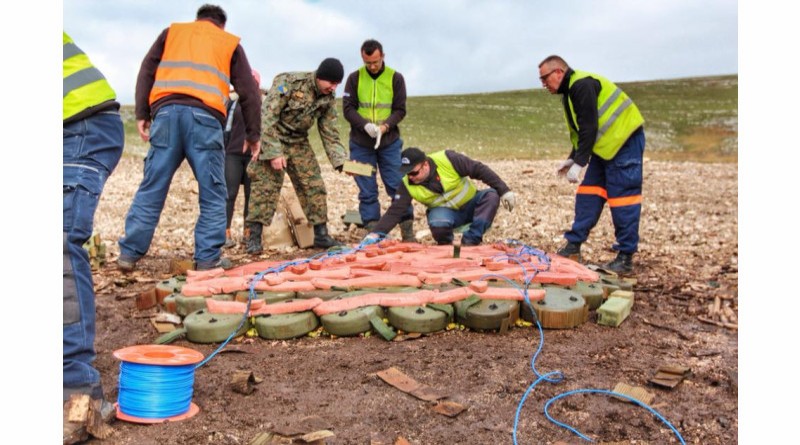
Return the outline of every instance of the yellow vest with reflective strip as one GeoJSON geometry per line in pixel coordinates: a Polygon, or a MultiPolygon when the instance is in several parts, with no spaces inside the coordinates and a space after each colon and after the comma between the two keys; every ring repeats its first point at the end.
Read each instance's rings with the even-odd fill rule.
{"type": "Polygon", "coordinates": [[[477,189],[469,178],[460,176],[455,170],[452,164],[443,150],[428,155],[436,163],[438,175],[445,191],[441,194],[437,193],[421,185],[415,185],[410,183],[406,174],[403,178],[403,182],[409,191],[410,196],[428,207],[444,207],[457,210],[471,200],[477,194],[477,189]]]}
{"type": "Polygon", "coordinates": [[[387,66],[384,66],[384,70],[378,78],[373,79],[364,65],[359,70],[358,97],[358,113],[370,122],[380,125],[391,115],[393,96],[393,78],[395,71],[387,66]]]}
{"type": "MultiPolygon", "coordinates": [[[[570,89],[577,80],[589,77],[598,80],[601,86],[597,104],[598,112],[598,129],[597,136],[592,152],[603,159],[608,160],[612,159],[634,131],[643,125],[644,119],[637,107],[626,93],[606,78],[591,73],[575,70],[569,82],[570,89]]],[[[577,150],[578,144],[578,132],[567,122],[573,147],[577,150]]],[[[568,98],[569,106],[573,121],[577,127],[577,119],[572,101],[568,98]]]]}
{"type": "Polygon", "coordinates": [[[115,92],[101,72],[93,65],[87,56],[64,31],[63,36],[63,119],[65,120],[89,108],[117,98],[115,92]]]}

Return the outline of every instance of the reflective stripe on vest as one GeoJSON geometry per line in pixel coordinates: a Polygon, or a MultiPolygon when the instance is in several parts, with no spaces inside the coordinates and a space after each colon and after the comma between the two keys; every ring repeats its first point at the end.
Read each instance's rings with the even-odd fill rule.
{"type": "Polygon", "coordinates": [[[403,181],[409,191],[412,198],[429,207],[443,207],[457,210],[471,200],[478,191],[472,182],[468,177],[461,177],[455,170],[452,164],[447,157],[444,150],[434,153],[429,156],[437,166],[437,172],[445,193],[439,194],[423,186],[411,184],[408,179],[407,175],[403,177],[403,181]]]}
{"type": "Polygon", "coordinates": [[[159,99],[172,94],[182,94],[194,97],[200,100],[206,105],[226,115],[230,88],[230,64],[232,56],[239,43],[240,38],[226,32],[207,20],[200,20],[189,23],[173,23],[168,30],[164,51],[155,75],[155,80],[148,99],[151,105],[159,99]]]}
{"type": "Polygon", "coordinates": [[[373,79],[364,65],[359,69],[358,96],[358,113],[363,117],[369,121],[376,124],[382,124],[391,114],[391,110],[393,98],[393,79],[395,71],[387,66],[384,66],[384,70],[377,79],[373,79]]]}
{"type": "MultiPolygon", "coordinates": [[[[603,159],[608,160],[612,159],[634,131],[643,125],[644,120],[639,110],[626,93],[609,80],[601,76],[582,71],[575,71],[569,80],[570,89],[577,80],[589,77],[597,80],[602,84],[597,103],[598,115],[598,130],[594,146],[592,151],[603,159]]],[[[576,129],[569,125],[569,118],[565,115],[573,147],[578,148],[578,133],[576,129]]],[[[569,111],[576,126],[578,121],[571,98],[569,104],[569,111]]]]}
{"type": "Polygon", "coordinates": [[[97,68],[93,66],[87,55],[80,49],[64,31],[63,36],[63,119],[65,120],[89,108],[116,98],[116,94],[104,76],[97,68]]]}

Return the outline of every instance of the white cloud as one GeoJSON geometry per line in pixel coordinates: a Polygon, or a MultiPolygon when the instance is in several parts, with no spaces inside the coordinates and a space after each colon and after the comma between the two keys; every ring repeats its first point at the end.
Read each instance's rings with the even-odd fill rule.
{"type": "MultiPolygon", "coordinates": [[[[545,3],[520,0],[387,0],[379,2],[348,0],[231,0],[218,3],[228,12],[227,30],[239,36],[253,66],[261,72],[265,85],[279,72],[313,70],[324,57],[339,57],[348,73],[360,67],[359,47],[366,38],[376,38],[384,44],[388,64],[405,75],[410,96],[514,90],[540,87],[536,75],[538,62],[548,55],[559,54],[577,68],[599,73],[615,81],[631,81],[737,73],[737,6],[735,1],[652,0],[644,2],[624,0],[581,0],[545,3]]],[[[138,65],[160,31],[174,21],[192,21],[198,4],[144,0],[133,1],[67,0],[64,4],[64,27],[107,75],[124,103],[132,103],[138,65]]]]}

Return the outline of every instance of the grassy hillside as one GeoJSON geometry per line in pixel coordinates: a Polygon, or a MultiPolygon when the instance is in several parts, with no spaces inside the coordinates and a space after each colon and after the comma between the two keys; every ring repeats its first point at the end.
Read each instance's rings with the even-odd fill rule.
{"type": "MultiPolygon", "coordinates": [[[[405,147],[418,146],[427,151],[450,148],[484,160],[499,159],[549,159],[566,157],[569,147],[569,140],[560,103],[560,96],[554,96],[541,89],[461,95],[410,97],[407,104],[408,113],[401,126],[405,147]]],[[[713,162],[738,162],[738,75],[725,76],[679,79],[619,84],[637,104],[646,120],[646,156],[653,159],[713,162]]],[[[131,106],[124,106],[127,134],[126,151],[141,155],[148,149],[137,136],[131,106]]],[[[339,126],[343,144],[347,146],[349,125],[340,115],[339,126]]],[[[321,145],[315,128],[311,131],[312,144],[321,155],[321,145]]]]}

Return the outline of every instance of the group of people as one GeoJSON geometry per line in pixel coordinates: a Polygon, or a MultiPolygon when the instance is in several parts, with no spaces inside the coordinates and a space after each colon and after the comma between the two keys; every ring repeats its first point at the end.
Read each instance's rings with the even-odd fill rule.
{"type": "MultiPolygon", "coordinates": [[[[172,24],[157,37],[141,64],[135,91],[135,114],[139,136],[151,145],[144,161],[144,175],[125,219],[125,234],[119,241],[119,269],[131,271],[149,249],[174,174],[185,158],[198,182],[200,215],[195,225],[194,262],[197,270],[232,266],[222,255],[223,246],[233,244],[230,227],[239,186],[243,184],[246,252],[262,253],[262,230],[274,217],[285,173],[289,176],[307,218],[314,228],[314,247],[329,248],[342,244],[328,234],[327,193],[319,165],[307,137],[315,123],[332,168],[341,173],[348,156],[338,136],[335,91],[344,78],[344,67],[337,58],[325,58],[315,71],[280,73],[262,98],[259,73],[252,69],[239,38],[225,31],[227,16],[221,7],[207,4],[199,8],[195,22],[172,24]]],[[[371,241],[390,232],[399,223],[403,241],[414,241],[413,200],[427,206],[427,223],[437,244],[452,244],[456,228],[468,225],[462,236],[462,245],[480,245],[500,206],[512,212],[516,205],[516,195],[497,173],[484,164],[450,149],[427,153],[416,147],[404,148],[399,126],[406,114],[406,89],[403,75],[385,64],[382,44],[370,38],[361,45],[362,67],[348,75],[342,100],[343,115],[350,124],[349,159],[371,165],[379,174],[392,203],[381,217],[377,175],[356,176],[361,220],[371,241]],[[489,187],[480,190],[473,180],[481,181],[489,187]]],[[[75,392],[103,400],[99,374],[93,367],[95,315],[94,294],[88,256],[82,246],[92,234],[93,218],[105,181],[113,171],[123,151],[124,135],[116,94],[105,78],[73,41],[64,32],[64,148],[64,223],[63,384],[65,401],[75,392]]],[[[634,103],[618,86],[602,76],[570,68],[562,58],[553,54],[539,64],[539,80],[550,93],[561,95],[572,148],[556,172],[577,186],[574,221],[558,254],[580,260],[581,248],[608,202],[615,228],[617,257],[605,267],[620,274],[631,273],[638,246],[644,143],[643,117],[634,103]]]]}

